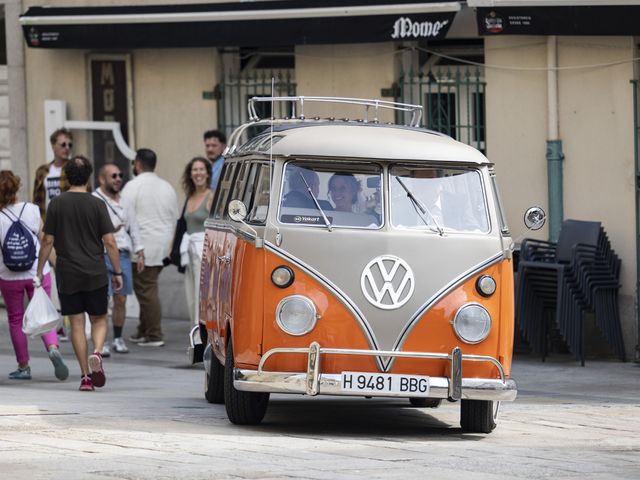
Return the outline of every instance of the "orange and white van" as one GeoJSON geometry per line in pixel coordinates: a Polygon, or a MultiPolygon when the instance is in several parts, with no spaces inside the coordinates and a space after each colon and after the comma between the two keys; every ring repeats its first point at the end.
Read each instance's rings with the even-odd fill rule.
{"type": "Polygon", "coordinates": [[[211,403],[225,403],[229,421],[238,424],[257,424],[264,418],[270,393],[408,398],[414,405],[437,406],[443,399],[460,403],[463,430],[489,433],[494,428],[498,402],[515,400],[517,392],[511,373],[514,313],[512,241],[503,217],[492,164],[479,151],[439,133],[412,126],[382,124],[376,119],[383,108],[411,115],[416,126],[422,107],[374,100],[312,97],[251,98],[249,108],[253,120],[233,132],[216,196],[206,227],[200,294],[200,333],[204,344],[205,396],[211,403]],[[315,102],[363,107],[361,120],[309,118],[303,111],[315,102]],[[285,102],[293,108],[291,119],[259,120],[255,111],[260,102],[285,102]]]}

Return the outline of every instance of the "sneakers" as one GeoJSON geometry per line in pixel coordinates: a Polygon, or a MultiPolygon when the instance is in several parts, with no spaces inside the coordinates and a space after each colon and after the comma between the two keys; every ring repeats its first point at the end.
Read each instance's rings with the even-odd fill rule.
{"type": "Polygon", "coordinates": [[[119,337],[115,337],[112,343],[112,347],[114,351],[114,352],[124,354],[129,352],[129,350],[123,338],[119,337]]]}
{"type": "Polygon", "coordinates": [[[88,357],[89,368],[91,372],[91,379],[94,386],[99,388],[104,386],[106,382],[106,377],[103,369],[102,362],[102,356],[99,352],[95,352],[88,357]]]}
{"type": "Polygon", "coordinates": [[[9,379],[18,380],[31,380],[31,371],[29,366],[25,367],[27,368],[22,369],[19,367],[14,371],[10,373],[9,373],[8,377],[9,379]]]}
{"type": "Polygon", "coordinates": [[[62,356],[58,348],[51,348],[48,353],[50,359],[54,367],[54,373],[57,379],[61,380],[65,380],[68,378],[69,372],[68,368],[65,364],[63,360],[62,356]]]}
{"type": "Polygon", "coordinates": [[[139,342],[138,345],[142,347],[161,347],[165,345],[165,342],[162,340],[153,340],[145,339],[145,341],[139,342]]]}
{"type": "Polygon", "coordinates": [[[131,335],[128,340],[134,343],[139,343],[143,342],[147,340],[144,336],[138,334],[132,335],[131,335]]]}
{"type": "Polygon", "coordinates": [[[101,356],[104,358],[109,358],[110,356],[111,355],[109,346],[105,343],[103,347],[101,352],[101,356]]]}
{"type": "Polygon", "coordinates": [[[81,391],[94,391],[94,386],[91,377],[87,375],[81,377],[81,383],[79,389],[81,391]]]}

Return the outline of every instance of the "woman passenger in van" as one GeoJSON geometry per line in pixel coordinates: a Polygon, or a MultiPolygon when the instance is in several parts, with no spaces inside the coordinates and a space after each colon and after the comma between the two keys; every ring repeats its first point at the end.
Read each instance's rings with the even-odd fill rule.
{"type": "Polygon", "coordinates": [[[335,173],[330,179],[328,184],[329,194],[335,206],[335,211],[349,212],[353,212],[354,206],[358,200],[358,195],[361,190],[360,184],[353,174],[347,173],[335,173]]]}
{"type": "Polygon", "coordinates": [[[207,218],[211,207],[214,192],[209,188],[212,172],[211,163],[203,157],[194,157],[186,166],[182,178],[182,183],[186,198],[186,202],[183,216],[186,222],[187,229],[180,248],[181,253],[185,252],[188,256],[185,275],[185,288],[187,299],[187,303],[192,324],[197,325],[199,321],[199,307],[198,302],[199,294],[200,267],[202,256],[205,229],[204,222],[207,218]]]}

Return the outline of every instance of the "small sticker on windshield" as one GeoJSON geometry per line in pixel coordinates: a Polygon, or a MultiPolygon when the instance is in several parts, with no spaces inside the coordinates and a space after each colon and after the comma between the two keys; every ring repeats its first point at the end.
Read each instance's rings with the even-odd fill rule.
{"type": "MultiPolygon", "coordinates": [[[[322,216],[304,215],[282,215],[281,220],[284,223],[290,223],[310,225],[325,225],[325,222],[322,216]]],[[[332,217],[326,217],[331,225],[333,220],[332,217]]]]}

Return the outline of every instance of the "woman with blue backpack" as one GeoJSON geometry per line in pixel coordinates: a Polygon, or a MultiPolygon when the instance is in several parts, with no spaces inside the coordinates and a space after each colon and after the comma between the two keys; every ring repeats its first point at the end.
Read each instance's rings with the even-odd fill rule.
{"type": "MultiPolygon", "coordinates": [[[[24,295],[31,299],[34,292],[33,280],[36,276],[37,260],[40,245],[39,238],[42,234],[42,222],[39,209],[35,204],[17,201],[17,193],[20,187],[20,178],[7,170],[2,170],[0,176],[0,292],[3,296],[9,323],[11,340],[15,351],[18,368],[9,374],[9,379],[22,380],[31,380],[27,337],[22,330],[24,311],[24,295]]],[[[59,344],[55,329],[41,335],[54,369],[55,376],[60,380],[65,380],[69,373],[58,348],[59,344]]],[[[47,294],[51,296],[51,280],[48,265],[44,269],[44,275],[41,284],[47,294]]]]}

